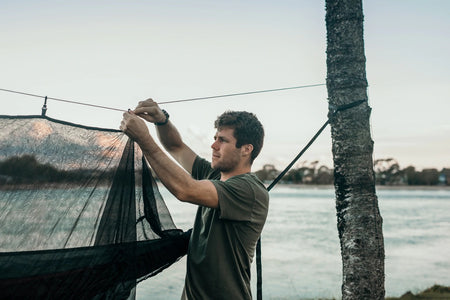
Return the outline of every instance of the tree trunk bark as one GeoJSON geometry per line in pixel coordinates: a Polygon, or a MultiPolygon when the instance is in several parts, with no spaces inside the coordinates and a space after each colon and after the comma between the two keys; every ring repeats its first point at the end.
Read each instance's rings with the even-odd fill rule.
{"type": "Polygon", "coordinates": [[[337,225],[341,248],[343,268],[342,299],[384,299],[385,290],[384,285],[384,245],[382,229],[382,220],[379,210],[375,187],[375,179],[372,156],[373,150],[369,121],[371,110],[367,102],[367,82],[366,77],[363,32],[363,19],[362,0],[326,0],[327,54],[327,86],[330,107],[337,107],[361,100],[365,100],[362,104],[336,113],[330,118],[332,141],[332,148],[334,163],[334,181],[336,197],[337,225]]]}

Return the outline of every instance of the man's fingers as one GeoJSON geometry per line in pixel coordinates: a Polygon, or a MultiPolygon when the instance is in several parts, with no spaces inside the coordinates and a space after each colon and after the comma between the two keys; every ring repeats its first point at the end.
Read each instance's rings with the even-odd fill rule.
{"type": "Polygon", "coordinates": [[[159,118],[160,114],[160,109],[156,106],[154,107],[150,107],[138,108],[134,111],[136,115],[146,120],[146,121],[153,122],[155,121],[155,118],[159,118]]]}
{"type": "Polygon", "coordinates": [[[127,126],[125,121],[123,120],[121,121],[120,130],[124,132],[127,130],[127,126]]]}
{"type": "Polygon", "coordinates": [[[128,111],[123,113],[123,118],[121,122],[120,129],[121,131],[126,132],[127,128],[128,129],[127,125],[129,121],[132,117],[133,113],[130,111],[128,111]]]}
{"type": "Polygon", "coordinates": [[[131,112],[127,111],[128,112],[124,112],[123,115],[123,120],[127,120],[130,119],[131,115],[131,112]]]}
{"type": "Polygon", "coordinates": [[[136,108],[148,107],[157,106],[157,103],[150,98],[144,101],[140,101],[137,106],[136,108]]]}
{"type": "Polygon", "coordinates": [[[145,115],[150,114],[151,110],[151,108],[147,107],[139,107],[141,108],[137,108],[134,110],[135,114],[140,115],[145,115]]]}
{"type": "Polygon", "coordinates": [[[155,122],[155,118],[159,118],[161,113],[161,111],[158,105],[154,100],[150,98],[144,101],[140,101],[132,113],[140,117],[149,122],[155,122]]]}

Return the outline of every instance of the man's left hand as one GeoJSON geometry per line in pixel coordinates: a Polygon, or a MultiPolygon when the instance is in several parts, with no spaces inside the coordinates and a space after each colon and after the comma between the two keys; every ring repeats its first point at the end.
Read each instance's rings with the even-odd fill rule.
{"type": "Polygon", "coordinates": [[[124,113],[122,121],[120,126],[120,130],[122,131],[139,144],[147,139],[150,135],[148,128],[146,124],[143,119],[139,117],[131,111],[124,113]]]}

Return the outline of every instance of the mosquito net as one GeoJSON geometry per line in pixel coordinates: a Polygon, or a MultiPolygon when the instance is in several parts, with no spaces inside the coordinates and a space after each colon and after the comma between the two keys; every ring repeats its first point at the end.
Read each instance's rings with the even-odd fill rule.
{"type": "Polygon", "coordinates": [[[156,274],[176,261],[186,253],[189,233],[177,229],[159,192],[157,185],[139,148],[120,131],[82,126],[40,116],[0,116],[0,299],[121,299],[134,298],[134,288],[138,282],[156,274]]]}

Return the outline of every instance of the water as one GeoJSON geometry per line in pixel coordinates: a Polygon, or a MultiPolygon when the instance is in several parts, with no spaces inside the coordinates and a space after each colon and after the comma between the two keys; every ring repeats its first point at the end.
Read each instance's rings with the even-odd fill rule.
{"type": "MultiPolygon", "coordinates": [[[[295,299],[340,298],[341,274],[341,261],[339,243],[336,225],[334,190],[330,187],[320,188],[285,186],[279,185],[270,192],[271,197],[269,215],[262,237],[263,283],[263,299],[295,299]]],[[[385,262],[386,282],[386,296],[399,296],[409,290],[415,293],[435,284],[450,286],[450,219],[447,215],[450,211],[450,189],[377,189],[383,224],[386,257],[385,262]]],[[[179,299],[184,284],[185,268],[185,257],[163,272],[139,284],[137,288],[137,299],[161,299],[166,300],[179,299]]],[[[161,192],[177,226],[185,230],[191,228],[196,210],[196,206],[176,201],[165,188],[160,187],[161,192]]],[[[65,208],[43,202],[26,221],[35,222],[37,217],[52,218],[62,213],[54,211],[65,208]]],[[[14,233],[14,224],[5,224],[0,228],[2,240],[7,242],[0,244],[1,251],[8,251],[8,247],[13,247],[15,242],[21,242],[14,233]]],[[[16,205],[7,201],[6,192],[0,198],[0,217],[5,210],[3,204],[16,205]]],[[[27,205],[28,192],[24,190],[24,200],[17,203],[17,211],[27,205]]],[[[253,264],[252,279],[253,294],[256,295],[256,270],[253,264]]],[[[69,206],[78,206],[78,197],[65,197],[75,202],[69,206]]],[[[33,237],[32,230],[26,238],[28,244],[33,237]]],[[[94,207],[88,212],[98,212],[98,208],[94,207]]],[[[88,219],[95,220],[94,216],[87,215],[88,219]]]]}
{"type": "MultiPolygon", "coordinates": [[[[297,299],[340,298],[340,290],[342,273],[339,243],[336,224],[334,193],[333,188],[321,188],[278,186],[270,192],[271,198],[269,215],[262,237],[263,291],[263,299],[297,299]]],[[[379,189],[377,193],[383,222],[386,255],[385,264],[386,279],[385,284],[387,296],[399,296],[409,290],[415,293],[435,284],[450,285],[450,219],[447,215],[450,211],[450,189],[379,189]]],[[[139,284],[137,290],[137,299],[179,299],[183,286],[185,271],[185,257],[164,272],[139,284]]],[[[196,209],[194,205],[177,202],[166,190],[160,189],[178,227],[184,229],[191,228],[196,209]]],[[[256,271],[253,263],[252,280],[253,295],[256,295],[256,271]]]]}

